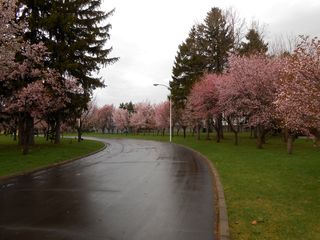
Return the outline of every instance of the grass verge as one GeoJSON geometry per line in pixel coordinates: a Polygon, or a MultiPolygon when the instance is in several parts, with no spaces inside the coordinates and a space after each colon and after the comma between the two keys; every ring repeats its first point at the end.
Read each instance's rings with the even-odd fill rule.
{"type": "MultiPolygon", "coordinates": [[[[176,143],[188,146],[202,153],[212,161],[219,172],[224,189],[228,211],[231,239],[236,240],[263,240],[267,239],[278,240],[309,240],[320,239],[320,149],[313,147],[312,142],[305,139],[299,139],[294,144],[294,152],[291,156],[286,153],[286,148],[279,137],[270,138],[263,149],[256,149],[254,140],[246,134],[241,134],[239,146],[233,145],[233,136],[226,134],[225,138],[220,144],[214,141],[202,140],[198,141],[190,136],[185,139],[176,135],[172,140],[176,143]]],[[[168,141],[168,136],[142,135],[117,135],[93,134],[98,137],[127,138],[145,139],[163,141],[168,141]]]]}
{"type": "Polygon", "coordinates": [[[46,141],[43,137],[35,137],[36,145],[32,147],[28,155],[22,155],[21,149],[17,145],[17,143],[13,141],[11,137],[0,135],[0,176],[4,176],[16,174],[23,172],[30,171],[41,167],[45,167],[55,163],[57,163],[85,155],[91,152],[93,152],[103,147],[104,145],[103,143],[95,141],[85,140],[79,143],[74,139],[61,139],[61,144],[56,145],[46,141]]]}

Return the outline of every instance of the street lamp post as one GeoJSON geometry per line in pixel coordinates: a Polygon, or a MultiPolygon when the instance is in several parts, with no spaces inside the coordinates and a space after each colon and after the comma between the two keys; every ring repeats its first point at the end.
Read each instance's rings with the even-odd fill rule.
{"type": "Polygon", "coordinates": [[[169,138],[171,143],[172,141],[172,108],[171,93],[171,88],[169,86],[162,84],[158,84],[156,83],[152,85],[157,86],[161,86],[165,87],[170,91],[169,104],[170,111],[169,120],[169,126],[170,124],[169,129],[170,127],[169,131],[170,136],[169,138]]]}

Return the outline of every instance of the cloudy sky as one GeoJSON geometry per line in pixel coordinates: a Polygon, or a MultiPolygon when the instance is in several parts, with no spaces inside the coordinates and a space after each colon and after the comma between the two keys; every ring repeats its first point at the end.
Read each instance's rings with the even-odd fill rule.
{"type": "Polygon", "coordinates": [[[112,26],[110,43],[113,47],[112,55],[121,58],[118,62],[101,70],[99,74],[105,81],[108,87],[94,91],[96,101],[99,106],[106,104],[113,104],[117,106],[122,102],[134,102],[148,101],[152,103],[158,103],[165,100],[169,91],[163,87],[154,87],[152,83],[160,83],[168,85],[170,78],[175,55],[179,44],[185,40],[192,25],[202,22],[209,10],[213,7],[224,9],[231,7],[237,11],[241,18],[245,18],[249,24],[253,20],[257,20],[266,27],[264,32],[266,39],[271,39],[280,34],[284,36],[291,36],[302,34],[320,37],[320,0],[266,0],[262,1],[254,0],[103,0],[103,10],[108,11],[115,8],[115,14],[108,19],[112,26]]]}

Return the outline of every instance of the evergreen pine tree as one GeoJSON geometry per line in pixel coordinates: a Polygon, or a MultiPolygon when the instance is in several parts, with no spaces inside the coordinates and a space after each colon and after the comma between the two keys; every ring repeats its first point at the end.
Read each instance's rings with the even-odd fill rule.
{"type": "Polygon", "coordinates": [[[246,41],[241,43],[240,47],[238,51],[240,55],[249,55],[259,53],[265,54],[268,50],[268,44],[264,42],[261,36],[258,31],[252,28],[252,29],[249,30],[245,37],[246,39],[246,41]]]}
{"type": "Polygon", "coordinates": [[[204,58],[198,43],[199,39],[198,30],[198,26],[193,26],[186,41],[179,45],[172,72],[172,80],[170,83],[172,100],[176,108],[183,108],[185,104],[186,97],[189,93],[194,82],[197,81],[204,72],[205,65],[204,58]]]}
{"type": "Polygon", "coordinates": [[[231,25],[226,21],[226,18],[221,9],[217,8],[213,8],[208,12],[202,27],[202,46],[206,60],[206,71],[214,73],[222,73],[227,66],[228,56],[229,52],[233,49],[234,45],[234,40],[233,29],[231,25]]]}
{"type": "Polygon", "coordinates": [[[103,22],[113,14],[114,10],[106,13],[100,10],[101,0],[21,0],[26,7],[24,10],[23,15],[29,23],[29,30],[26,34],[26,38],[35,43],[43,41],[48,49],[50,56],[47,63],[47,67],[57,70],[61,75],[61,80],[68,77],[73,77],[77,79],[78,85],[82,87],[83,91],[81,94],[70,96],[72,100],[64,112],[57,113],[53,116],[48,116],[55,125],[56,133],[56,141],[58,144],[60,136],[59,132],[61,119],[71,114],[80,116],[82,111],[86,108],[91,96],[93,90],[98,87],[103,87],[104,83],[100,77],[94,75],[103,66],[114,63],[118,59],[109,57],[112,48],[105,48],[105,44],[109,39],[110,24],[103,22]]]}
{"type": "MultiPolygon", "coordinates": [[[[174,63],[172,80],[170,83],[172,98],[175,108],[180,109],[184,107],[185,100],[187,97],[194,83],[205,73],[213,73],[222,74],[227,67],[229,53],[234,50],[235,46],[234,26],[228,22],[225,14],[220,8],[212,8],[208,13],[203,24],[193,27],[187,40],[179,46],[179,49],[174,63]]],[[[218,134],[218,142],[222,136],[222,114],[220,114],[215,121],[218,134]]]]}
{"type": "Polygon", "coordinates": [[[234,48],[234,38],[233,27],[231,23],[228,23],[225,15],[221,9],[217,8],[212,8],[208,13],[203,24],[192,27],[188,37],[179,47],[175,60],[172,73],[172,81],[170,82],[173,104],[178,108],[183,107],[185,100],[193,85],[205,72],[216,73],[221,73],[227,68],[228,55],[234,48]]]}
{"type": "Polygon", "coordinates": [[[126,112],[128,112],[130,116],[134,113],[134,103],[133,105],[132,101],[124,103],[120,103],[119,108],[126,110],[128,111],[126,112]]]}
{"type": "MultiPolygon", "coordinates": [[[[228,65],[228,57],[230,52],[234,50],[235,44],[235,40],[234,36],[233,27],[230,23],[228,23],[225,15],[221,9],[217,8],[212,8],[207,14],[204,23],[200,29],[202,29],[201,34],[201,47],[206,60],[206,64],[205,68],[207,72],[211,73],[222,74],[226,69],[228,65]]],[[[222,113],[217,115],[214,121],[215,126],[214,126],[217,132],[217,141],[219,142],[222,137],[223,139],[222,113]]],[[[206,122],[210,122],[208,118],[206,122]]]]}

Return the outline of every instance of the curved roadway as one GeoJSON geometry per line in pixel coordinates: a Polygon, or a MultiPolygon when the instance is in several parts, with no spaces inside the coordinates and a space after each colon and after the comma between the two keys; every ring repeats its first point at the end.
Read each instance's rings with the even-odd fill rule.
{"type": "Polygon", "coordinates": [[[214,210],[211,174],[205,162],[190,150],[173,144],[148,141],[128,140],[109,140],[103,140],[111,144],[107,149],[89,157],[51,169],[24,176],[11,179],[0,183],[0,240],[7,240],[60,240],[64,239],[85,240],[211,240],[215,239],[215,233],[216,219],[214,210]]]}

